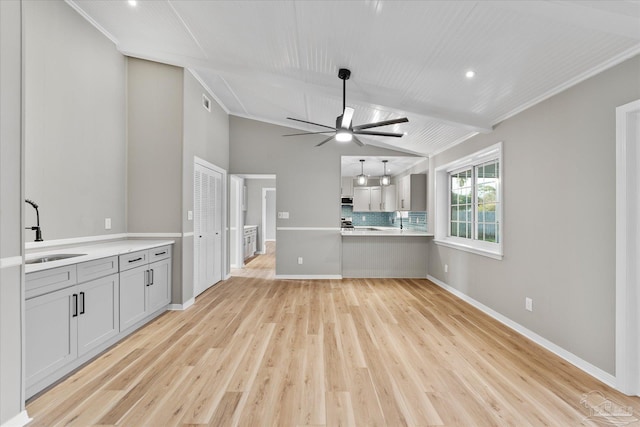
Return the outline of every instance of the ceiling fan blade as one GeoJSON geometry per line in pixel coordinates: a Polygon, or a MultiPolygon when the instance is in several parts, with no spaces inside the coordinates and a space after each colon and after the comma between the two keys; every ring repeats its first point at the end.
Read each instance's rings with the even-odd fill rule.
{"type": "Polygon", "coordinates": [[[354,135],[352,138],[352,141],[356,143],[359,146],[363,147],[365,144],[354,135]]]}
{"type": "Polygon", "coordinates": [[[297,136],[304,135],[323,134],[336,132],[333,130],[329,130],[331,131],[310,132],[305,132],[301,133],[289,134],[281,135],[284,136],[297,136]]]}
{"type": "Polygon", "coordinates": [[[345,107],[342,117],[342,121],[341,126],[342,129],[349,129],[351,124],[354,112],[354,109],[350,107],[345,107]]]}
{"type": "Polygon", "coordinates": [[[315,146],[316,147],[318,147],[326,143],[335,137],[335,135],[332,135],[332,136],[324,140],[315,146]]]}
{"type": "Polygon", "coordinates": [[[372,131],[354,131],[354,134],[363,135],[375,136],[396,137],[401,137],[405,134],[399,133],[380,132],[372,131]]]}
{"type": "Polygon", "coordinates": [[[334,130],[337,128],[329,126],[316,123],[299,119],[288,117],[287,118],[287,119],[300,122],[309,124],[326,128],[334,130]]]}
{"type": "Polygon", "coordinates": [[[388,125],[408,122],[408,119],[405,117],[402,118],[389,120],[372,123],[355,126],[353,128],[354,131],[376,127],[386,126],[388,125]]]}

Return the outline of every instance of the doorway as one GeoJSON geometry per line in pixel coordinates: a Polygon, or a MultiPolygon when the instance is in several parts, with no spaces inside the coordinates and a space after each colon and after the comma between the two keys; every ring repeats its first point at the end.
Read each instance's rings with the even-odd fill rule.
{"type": "Polygon", "coordinates": [[[194,298],[214,284],[222,280],[225,255],[223,250],[224,236],[223,229],[224,219],[223,215],[226,196],[226,171],[197,157],[194,162],[194,298]]]}
{"type": "Polygon", "coordinates": [[[617,108],[616,115],[616,383],[616,388],[627,395],[640,395],[640,316],[637,311],[640,306],[640,271],[637,260],[640,256],[640,225],[637,220],[640,212],[640,119],[640,99],[617,108]]]}
{"type": "Polygon", "coordinates": [[[261,254],[267,253],[267,242],[276,242],[276,188],[262,188],[262,227],[263,233],[261,254]]]}

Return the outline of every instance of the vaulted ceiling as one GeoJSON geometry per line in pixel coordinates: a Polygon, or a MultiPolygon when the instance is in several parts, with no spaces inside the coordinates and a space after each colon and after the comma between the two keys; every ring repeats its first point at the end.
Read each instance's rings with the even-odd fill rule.
{"type": "MultiPolygon", "coordinates": [[[[353,72],[347,83],[347,105],[355,108],[354,125],[407,116],[410,122],[377,129],[384,131],[407,132],[403,138],[362,137],[363,142],[425,155],[434,154],[479,132],[490,132],[497,123],[578,82],[640,52],[640,1],[271,1],[139,0],[134,7],[127,1],[66,0],[73,7],[112,40],[123,54],[190,68],[229,114],[311,131],[322,130],[285,119],[289,116],[332,126],[342,111],[342,81],[337,78],[338,69],[345,66],[353,72]],[[469,70],[476,72],[472,79],[465,76],[469,70]]],[[[326,138],[321,135],[295,137],[310,144],[326,138]]]]}

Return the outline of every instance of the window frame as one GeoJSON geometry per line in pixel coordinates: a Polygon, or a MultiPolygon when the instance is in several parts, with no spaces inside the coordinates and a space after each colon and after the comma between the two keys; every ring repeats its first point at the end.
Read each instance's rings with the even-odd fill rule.
{"type": "Polygon", "coordinates": [[[502,261],[503,255],[504,229],[504,193],[503,189],[504,175],[504,167],[502,141],[486,148],[435,168],[435,231],[434,240],[436,244],[485,256],[502,261]],[[476,167],[497,159],[499,170],[497,194],[498,203],[496,208],[498,243],[477,240],[477,194],[476,167]],[[471,230],[472,238],[467,238],[451,236],[451,190],[450,175],[471,169],[472,179],[472,199],[471,230]]]}

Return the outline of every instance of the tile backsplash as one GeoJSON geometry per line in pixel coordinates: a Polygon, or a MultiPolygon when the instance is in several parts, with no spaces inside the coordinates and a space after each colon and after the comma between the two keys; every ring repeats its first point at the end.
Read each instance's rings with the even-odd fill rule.
{"type": "MultiPolygon", "coordinates": [[[[353,212],[352,206],[348,205],[342,205],[341,216],[352,218],[352,224],[357,227],[361,226],[380,227],[393,227],[400,228],[400,219],[396,217],[396,212],[353,212]]],[[[408,218],[402,218],[402,224],[404,229],[427,231],[427,212],[408,212],[408,218]]]]}

